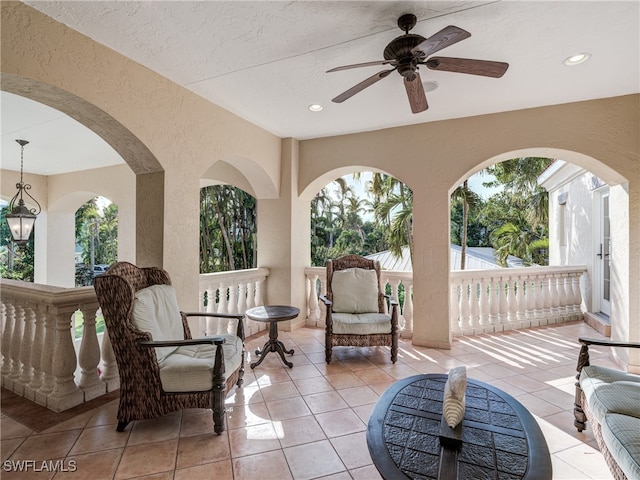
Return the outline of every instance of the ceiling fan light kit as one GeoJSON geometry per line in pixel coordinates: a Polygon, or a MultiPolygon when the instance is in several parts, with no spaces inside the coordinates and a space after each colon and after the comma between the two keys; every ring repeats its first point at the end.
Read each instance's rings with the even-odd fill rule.
{"type": "MultiPolygon", "coordinates": [[[[419,65],[425,65],[428,69],[476,75],[495,78],[499,78],[503,76],[509,65],[503,62],[447,57],[430,57],[434,53],[463,40],[470,37],[470,33],[456,26],[448,26],[428,38],[408,32],[416,25],[417,19],[414,14],[405,14],[398,18],[398,27],[406,33],[391,41],[385,48],[383,52],[384,60],[342,66],[331,69],[327,73],[362,67],[382,65],[388,65],[394,68],[381,71],[371,76],[331,100],[336,103],[341,103],[368,87],[396,71],[403,77],[403,81],[411,109],[414,114],[428,110],[428,105],[425,92],[425,86],[422,82],[418,71],[419,65]]],[[[436,86],[428,91],[432,91],[437,86],[437,82],[430,82],[436,86]]]]}

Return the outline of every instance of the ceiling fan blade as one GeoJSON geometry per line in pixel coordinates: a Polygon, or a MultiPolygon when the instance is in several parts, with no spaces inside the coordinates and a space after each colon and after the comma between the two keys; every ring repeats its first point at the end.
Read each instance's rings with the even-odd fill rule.
{"type": "Polygon", "coordinates": [[[446,71],[484,76],[496,78],[502,77],[509,67],[508,63],[492,61],[446,57],[433,57],[424,62],[428,68],[435,70],[446,71]]]}
{"type": "Polygon", "coordinates": [[[383,65],[395,62],[392,60],[383,60],[377,61],[367,62],[349,65],[344,66],[336,67],[325,72],[328,73],[345,70],[356,68],[371,66],[383,65]]]}
{"type": "Polygon", "coordinates": [[[410,51],[414,54],[420,51],[424,53],[426,57],[438,51],[465,39],[471,37],[470,33],[456,26],[448,26],[443,29],[419,44],[410,51]]]}
{"type": "Polygon", "coordinates": [[[411,108],[413,114],[419,113],[428,109],[427,101],[423,85],[418,73],[416,70],[414,79],[412,81],[408,81],[406,77],[404,77],[404,83],[411,108]]]}
{"type": "Polygon", "coordinates": [[[341,103],[343,102],[364,89],[389,75],[389,74],[395,70],[395,69],[381,71],[352,87],[336,97],[331,100],[335,103],[341,103]]]}

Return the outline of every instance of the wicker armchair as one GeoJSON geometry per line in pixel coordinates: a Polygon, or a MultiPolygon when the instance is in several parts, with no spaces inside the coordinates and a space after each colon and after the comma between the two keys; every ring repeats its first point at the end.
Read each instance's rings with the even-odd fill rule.
{"type": "Polygon", "coordinates": [[[130,421],[153,418],[186,408],[211,408],[213,412],[214,431],[219,434],[225,430],[225,397],[234,385],[241,386],[243,382],[245,350],[244,339],[243,315],[179,312],[168,273],[160,268],[141,268],[126,262],[118,262],[105,273],[95,278],[94,285],[120,374],[120,396],[117,431],[123,431],[130,421]],[[192,316],[219,317],[226,325],[219,336],[192,339],[187,319],[192,316]]]}
{"type": "Polygon", "coordinates": [[[380,285],[380,266],[378,262],[356,255],[348,255],[326,262],[327,294],[320,297],[326,308],[325,355],[327,364],[331,362],[333,346],[354,346],[358,347],[381,346],[391,346],[391,359],[394,364],[397,360],[398,346],[398,303],[393,299],[383,294],[380,285]],[[385,303],[388,297],[390,313],[386,314],[385,303]]]}

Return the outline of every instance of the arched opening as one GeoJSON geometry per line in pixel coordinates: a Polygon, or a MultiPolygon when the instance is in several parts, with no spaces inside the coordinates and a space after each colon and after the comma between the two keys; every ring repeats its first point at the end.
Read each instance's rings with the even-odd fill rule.
{"type": "MultiPolygon", "coordinates": [[[[121,258],[144,264],[162,265],[162,241],[150,240],[150,234],[157,232],[162,238],[164,189],[156,188],[163,180],[163,169],[149,149],[126,128],[110,115],[80,98],[59,88],[13,75],[1,74],[3,94],[25,98],[46,106],[58,116],[49,121],[59,121],[63,116],[68,123],[93,135],[95,140],[88,144],[73,135],[64,139],[65,129],[61,129],[60,138],[52,138],[45,129],[38,130],[34,127],[32,132],[43,134],[33,144],[44,150],[44,156],[52,157],[55,150],[73,159],[72,166],[63,171],[51,170],[57,163],[52,161],[40,174],[33,177],[39,181],[38,190],[43,206],[43,212],[36,228],[41,239],[35,242],[35,282],[64,286],[73,286],[72,280],[61,282],[49,279],[55,270],[47,265],[52,260],[46,249],[53,248],[51,241],[47,240],[48,230],[57,225],[55,217],[61,212],[58,202],[66,196],[89,190],[119,200],[115,203],[125,206],[127,218],[120,235],[126,237],[121,258]],[[115,156],[126,164],[118,165],[112,160],[115,156]],[[145,235],[138,235],[138,230],[143,230],[145,235]],[[108,158],[106,163],[98,159],[108,158]],[[146,226],[144,218],[149,219],[146,226]]],[[[73,259],[71,263],[69,269],[73,271],[73,259]]],[[[6,185],[3,180],[3,197],[6,185]]],[[[3,119],[6,112],[3,105],[3,119]]]]}
{"type": "MultiPolygon", "coordinates": [[[[473,283],[466,284],[460,271],[452,279],[451,313],[454,335],[463,331],[495,331],[514,321],[523,327],[558,323],[583,318],[603,335],[627,336],[628,324],[615,318],[625,318],[624,312],[627,307],[625,280],[628,249],[615,247],[629,244],[629,204],[628,185],[625,179],[612,169],[594,158],[575,152],[551,149],[533,148],[499,155],[480,165],[468,174],[476,173],[489,166],[489,171],[505,173],[506,165],[513,167],[518,159],[524,163],[528,158],[530,167],[536,158],[549,158],[547,166],[535,176],[533,189],[544,190],[545,201],[537,205],[547,211],[548,220],[544,251],[549,266],[546,274],[535,268],[545,262],[525,261],[523,265],[533,265],[532,270],[518,269],[519,280],[511,280],[510,273],[496,273],[483,276],[476,271],[473,283]],[[501,278],[503,288],[496,288],[495,278],[501,278]]],[[[500,223],[493,220],[493,233],[488,232],[495,252],[503,247],[496,233],[505,230],[504,225],[509,225],[509,203],[502,203],[505,216],[500,223]]],[[[533,207],[525,204],[516,205],[517,201],[512,199],[513,203],[525,218],[533,216],[533,207]]],[[[514,193],[515,181],[506,186],[514,193]]]]}

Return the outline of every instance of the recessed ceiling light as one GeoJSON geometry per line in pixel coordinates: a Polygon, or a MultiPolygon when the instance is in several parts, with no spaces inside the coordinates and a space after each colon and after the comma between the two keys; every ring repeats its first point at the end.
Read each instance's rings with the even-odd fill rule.
{"type": "Polygon", "coordinates": [[[423,86],[426,93],[433,91],[439,87],[438,82],[434,81],[425,81],[424,83],[423,81],[423,86]]]}
{"type": "Polygon", "coordinates": [[[585,62],[591,57],[591,53],[580,53],[567,58],[563,61],[563,65],[572,66],[577,65],[585,62]]]}
{"type": "Polygon", "coordinates": [[[323,106],[319,104],[313,104],[309,105],[308,109],[313,112],[319,112],[323,110],[323,106]]]}

